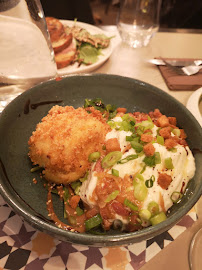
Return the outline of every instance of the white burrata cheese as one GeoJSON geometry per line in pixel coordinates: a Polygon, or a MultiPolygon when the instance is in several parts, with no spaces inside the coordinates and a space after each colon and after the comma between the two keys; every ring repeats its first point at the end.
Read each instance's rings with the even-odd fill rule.
{"type": "MultiPolygon", "coordinates": [[[[166,147],[161,145],[157,143],[152,143],[155,148],[155,152],[159,152],[161,159],[161,164],[156,164],[155,167],[151,167],[147,166],[142,174],[145,180],[150,179],[152,175],[155,177],[152,188],[148,188],[148,194],[142,205],[142,209],[146,209],[148,205],[151,201],[156,201],[159,205],[160,195],[163,199],[164,203],[164,207],[166,211],[171,207],[173,203],[171,199],[171,195],[175,192],[180,192],[184,190],[189,180],[194,176],[195,172],[195,163],[193,155],[188,146],[185,147],[179,144],[175,147],[177,151],[173,152],[166,149],[166,147]],[[166,173],[172,177],[172,181],[167,190],[161,188],[157,181],[159,173],[166,173]],[[171,158],[174,168],[171,170],[165,170],[164,162],[166,158],[171,158]]],[[[144,164],[143,159],[146,158],[144,154],[135,159],[127,162],[123,164],[115,164],[112,168],[119,171],[119,175],[122,179],[126,175],[134,175],[140,172],[143,168],[144,164]]],[[[95,205],[96,203],[92,198],[93,192],[97,184],[97,179],[96,172],[93,172],[94,167],[93,165],[91,171],[89,174],[88,178],[82,185],[80,191],[80,195],[82,200],[91,206],[95,205]]],[[[121,150],[124,153],[124,149],[130,142],[126,141],[126,136],[129,136],[133,133],[129,132],[112,129],[106,136],[106,140],[113,138],[117,138],[120,144],[121,150]]],[[[135,150],[132,148],[123,154],[122,159],[128,157],[126,156],[137,154],[135,150]]],[[[154,136],[156,136],[158,127],[154,125],[152,131],[154,136]]],[[[112,120],[118,123],[122,121],[122,117],[117,117],[112,120]]],[[[160,205],[160,210],[164,210],[160,205]]]]}

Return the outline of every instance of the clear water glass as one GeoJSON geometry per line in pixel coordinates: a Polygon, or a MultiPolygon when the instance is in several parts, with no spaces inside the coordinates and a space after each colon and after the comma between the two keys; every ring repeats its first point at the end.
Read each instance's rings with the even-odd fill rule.
{"type": "Polygon", "coordinates": [[[120,8],[117,19],[117,27],[123,42],[134,48],[139,48],[144,47],[148,45],[151,39],[158,30],[159,28],[159,16],[161,4],[161,0],[122,0],[121,3],[120,8]]]}

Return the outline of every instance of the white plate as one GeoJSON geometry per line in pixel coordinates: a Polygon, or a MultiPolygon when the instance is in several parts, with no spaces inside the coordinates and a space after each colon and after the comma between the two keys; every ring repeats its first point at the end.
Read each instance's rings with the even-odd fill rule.
{"type": "Polygon", "coordinates": [[[187,104],[186,106],[195,117],[202,127],[202,118],[199,106],[202,95],[202,87],[200,88],[192,94],[188,100],[187,104]]]}
{"type": "MultiPolygon", "coordinates": [[[[89,72],[94,70],[103,64],[110,56],[113,50],[111,42],[110,42],[109,46],[105,49],[102,49],[101,54],[99,57],[98,61],[95,63],[90,65],[86,65],[82,64],[83,65],[78,66],[78,63],[75,63],[64,68],[60,69],[58,69],[58,75],[60,76],[70,74],[80,73],[84,73],[89,72]]],[[[85,23],[76,21],[76,25],[85,29],[91,34],[103,34],[110,37],[108,34],[99,28],[98,27],[85,23]]],[[[72,27],[75,23],[74,21],[66,20],[61,20],[64,26],[68,26],[72,27]]]]}

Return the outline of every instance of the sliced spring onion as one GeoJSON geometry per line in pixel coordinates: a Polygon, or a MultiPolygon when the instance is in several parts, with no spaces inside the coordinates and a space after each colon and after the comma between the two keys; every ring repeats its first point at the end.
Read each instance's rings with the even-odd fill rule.
{"type": "Polygon", "coordinates": [[[131,145],[133,149],[135,149],[137,153],[140,153],[143,149],[143,145],[138,142],[134,141],[131,141],[131,145]]]}
{"type": "Polygon", "coordinates": [[[153,175],[152,174],[151,178],[145,181],[145,185],[148,189],[149,188],[153,187],[153,183],[155,180],[155,176],[153,175]]]}
{"type": "Polygon", "coordinates": [[[167,158],[164,160],[165,168],[168,169],[173,169],[174,168],[171,157],[167,158]]]}
{"type": "Polygon", "coordinates": [[[115,129],[117,126],[116,122],[112,121],[109,121],[107,122],[109,126],[113,129],[115,129]]]}
{"type": "Polygon", "coordinates": [[[173,203],[178,203],[182,197],[184,195],[180,192],[174,191],[171,195],[171,197],[170,197],[173,203]]]}
{"type": "Polygon", "coordinates": [[[174,147],[168,150],[171,152],[176,153],[177,152],[177,148],[174,148],[174,147]]]}
{"type": "Polygon", "coordinates": [[[80,178],[80,182],[82,182],[82,183],[86,180],[87,180],[89,173],[89,172],[88,170],[83,178],[80,178]]]}
{"type": "Polygon", "coordinates": [[[112,175],[119,177],[119,171],[115,169],[112,169],[112,175]]]}
{"type": "Polygon", "coordinates": [[[63,189],[64,191],[63,198],[66,203],[67,201],[68,200],[70,196],[68,188],[64,187],[63,189]]]}
{"type": "Polygon", "coordinates": [[[82,214],[84,213],[83,209],[81,209],[78,205],[76,208],[76,212],[78,216],[84,215],[82,214]]]}
{"type": "Polygon", "coordinates": [[[126,198],[125,197],[124,204],[124,205],[130,208],[130,209],[134,211],[138,211],[138,206],[136,205],[126,198]]]}
{"type": "Polygon", "coordinates": [[[144,172],[146,168],[146,164],[145,164],[140,172],[140,174],[144,173],[144,172]]]}
{"type": "Polygon", "coordinates": [[[161,136],[157,135],[157,143],[161,145],[164,145],[164,138],[161,136]]]}
{"type": "Polygon", "coordinates": [[[135,178],[137,178],[141,180],[142,181],[144,181],[144,179],[143,175],[142,175],[138,173],[138,174],[135,175],[135,178]]]}
{"type": "Polygon", "coordinates": [[[42,169],[44,168],[40,166],[36,166],[36,167],[31,168],[30,172],[32,173],[41,169],[42,169]]]}
{"type": "Polygon", "coordinates": [[[126,136],[126,141],[134,141],[139,142],[140,141],[140,137],[135,135],[135,134],[130,135],[132,136],[126,136]]]}
{"type": "Polygon", "coordinates": [[[151,214],[149,210],[147,209],[141,209],[139,212],[139,217],[142,219],[140,220],[147,221],[151,218],[151,214]]]}
{"type": "Polygon", "coordinates": [[[102,167],[103,168],[105,169],[111,167],[121,159],[122,155],[123,154],[119,151],[113,151],[115,152],[111,152],[106,155],[103,159],[101,163],[102,167]]]}
{"type": "Polygon", "coordinates": [[[167,219],[167,218],[164,212],[161,212],[152,217],[150,219],[151,224],[154,225],[158,224],[162,222],[167,219]]]}
{"type": "Polygon", "coordinates": [[[134,192],[134,196],[137,200],[142,201],[144,201],[147,196],[148,192],[148,190],[144,183],[145,182],[140,181],[138,182],[135,180],[133,180],[134,192]]]}
{"type": "Polygon", "coordinates": [[[150,167],[154,167],[156,164],[160,164],[161,162],[160,154],[159,152],[155,152],[153,156],[146,156],[143,160],[143,161],[146,165],[150,167]]]}
{"type": "Polygon", "coordinates": [[[172,132],[173,134],[179,137],[180,135],[180,129],[173,129],[172,132]]]}
{"type": "Polygon", "coordinates": [[[109,194],[106,200],[104,201],[107,203],[113,200],[119,195],[120,191],[118,190],[113,191],[111,194],[109,194]]]}
{"type": "Polygon", "coordinates": [[[128,155],[126,158],[122,159],[117,162],[119,164],[124,164],[131,160],[137,159],[138,157],[138,155],[128,155]]]}
{"type": "Polygon", "coordinates": [[[136,130],[136,132],[140,137],[142,135],[145,130],[145,127],[143,126],[138,126],[136,130]]]}
{"type": "Polygon", "coordinates": [[[90,154],[88,158],[89,162],[93,162],[97,161],[100,157],[100,152],[94,152],[90,154]]]}
{"type": "Polygon", "coordinates": [[[154,167],[155,165],[155,156],[154,155],[152,156],[146,156],[143,160],[143,161],[146,165],[150,167],[154,167]]]}
{"type": "Polygon", "coordinates": [[[72,182],[71,185],[72,189],[73,189],[75,194],[78,195],[80,190],[81,184],[81,182],[79,181],[74,181],[76,182],[72,182]]]}
{"type": "Polygon", "coordinates": [[[100,215],[101,214],[97,214],[97,215],[85,221],[85,227],[86,231],[87,231],[101,224],[102,223],[102,219],[100,215]]]}
{"type": "Polygon", "coordinates": [[[161,163],[161,159],[160,154],[159,152],[155,152],[154,157],[155,155],[155,164],[160,164],[161,163]]]}
{"type": "Polygon", "coordinates": [[[155,126],[154,125],[152,121],[144,120],[146,121],[142,121],[141,123],[136,124],[136,126],[140,126],[144,127],[145,130],[150,129],[151,129],[155,126]]]}
{"type": "Polygon", "coordinates": [[[147,207],[151,214],[151,216],[153,216],[159,213],[159,207],[158,203],[154,202],[156,201],[151,201],[148,205],[148,207],[147,207]]]}

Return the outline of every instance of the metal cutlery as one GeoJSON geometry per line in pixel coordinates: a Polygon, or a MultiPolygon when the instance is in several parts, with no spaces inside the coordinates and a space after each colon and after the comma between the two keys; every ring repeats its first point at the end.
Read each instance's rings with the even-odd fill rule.
{"type": "Polygon", "coordinates": [[[200,69],[202,69],[202,66],[192,65],[188,66],[186,66],[182,68],[183,72],[187,75],[189,75],[187,76],[193,75],[199,72],[200,69]]]}
{"type": "Polygon", "coordinates": [[[175,60],[159,58],[158,59],[154,58],[155,59],[150,59],[148,62],[152,64],[159,65],[166,65],[166,63],[172,65],[172,66],[181,67],[192,65],[200,65],[202,64],[202,60],[175,60]]]}
{"type": "Polygon", "coordinates": [[[202,60],[193,60],[195,61],[189,60],[166,60],[162,58],[157,58],[159,59],[152,59],[147,62],[157,65],[164,65],[168,67],[179,75],[187,75],[189,76],[198,73],[202,66],[199,66],[202,64],[202,60]]]}

